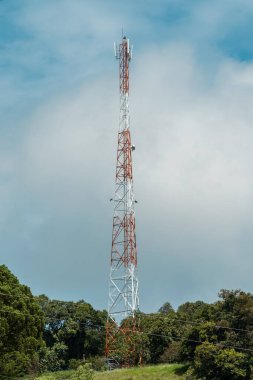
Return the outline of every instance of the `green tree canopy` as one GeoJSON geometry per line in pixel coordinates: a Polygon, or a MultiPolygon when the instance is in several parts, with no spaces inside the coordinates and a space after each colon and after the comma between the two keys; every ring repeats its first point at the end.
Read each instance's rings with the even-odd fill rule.
{"type": "Polygon", "coordinates": [[[163,314],[167,314],[173,312],[174,312],[174,310],[172,306],[169,302],[165,302],[159,309],[158,312],[163,314]]]}
{"type": "Polygon", "coordinates": [[[65,369],[70,359],[83,359],[91,356],[102,355],[104,354],[105,341],[105,324],[107,316],[107,311],[97,311],[88,303],[82,300],[75,302],[55,300],[50,300],[46,295],[41,295],[35,298],[45,314],[45,325],[44,338],[47,345],[51,350],[50,356],[53,352],[54,356],[55,352],[54,346],[60,343],[66,346],[66,360],[62,367],[65,369]]]}
{"type": "Polygon", "coordinates": [[[194,361],[195,367],[195,372],[199,379],[203,377],[208,380],[238,380],[249,379],[249,363],[245,354],[237,352],[233,349],[223,349],[211,343],[206,342],[197,347],[194,361]]]}
{"type": "Polygon", "coordinates": [[[42,335],[44,323],[43,313],[35,300],[28,287],[20,284],[18,280],[9,270],[6,266],[2,265],[0,267],[0,374],[8,376],[15,376],[24,374],[31,370],[35,369],[38,364],[38,351],[43,344],[42,335]]]}

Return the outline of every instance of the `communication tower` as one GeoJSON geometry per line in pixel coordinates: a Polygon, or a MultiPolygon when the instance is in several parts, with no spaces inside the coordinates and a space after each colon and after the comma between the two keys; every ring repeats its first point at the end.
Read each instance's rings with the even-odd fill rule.
{"type": "Polygon", "coordinates": [[[133,365],[136,360],[136,338],[138,331],[138,323],[136,320],[136,312],[139,307],[137,269],[137,257],[135,223],[135,213],[134,208],[136,201],[134,197],[133,186],[132,157],[132,153],[135,149],[131,142],[129,106],[129,64],[132,58],[132,48],[129,43],[129,39],[122,37],[122,41],[118,45],[114,44],[115,52],[115,57],[119,62],[120,106],[120,114],[117,153],[115,194],[112,200],[114,205],[111,252],[110,261],[109,299],[108,304],[108,316],[106,328],[106,356],[109,363],[121,366],[126,366],[133,365]]]}

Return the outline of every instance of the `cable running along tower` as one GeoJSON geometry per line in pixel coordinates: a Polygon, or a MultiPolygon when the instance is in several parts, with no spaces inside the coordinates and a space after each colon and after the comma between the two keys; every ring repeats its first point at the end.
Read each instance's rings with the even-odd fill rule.
{"type": "Polygon", "coordinates": [[[136,236],[135,229],[135,215],[134,206],[136,202],[134,197],[133,186],[132,161],[132,153],[135,148],[131,143],[130,126],[129,105],[128,101],[129,95],[129,66],[132,56],[132,49],[127,38],[123,37],[119,45],[115,45],[115,56],[119,61],[120,103],[120,115],[118,137],[116,172],[116,180],[115,195],[113,201],[114,205],[110,267],[109,297],[108,308],[108,317],[106,331],[106,355],[109,363],[113,362],[120,366],[130,366],[136,361],[135,356],[135,338],[138,328],[135,314],[139,306],[138,291],[138,282],[136,274],[137,264],[136,236]]]}

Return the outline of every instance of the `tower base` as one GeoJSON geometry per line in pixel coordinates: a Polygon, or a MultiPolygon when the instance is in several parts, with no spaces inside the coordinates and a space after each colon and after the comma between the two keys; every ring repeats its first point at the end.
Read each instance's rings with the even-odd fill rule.
{"type": "Polygon", "coordinates": [[[113,320],[109,319],[107,320],[106,329],[106,346],[105,353],[108,365],[108,369],[123,368],[127,368],[132,367],[137,365],[141,365],[142,359],[142,339],[139,324],[134,317],[130,317],[124,320],[119,327],[113,320]]]}

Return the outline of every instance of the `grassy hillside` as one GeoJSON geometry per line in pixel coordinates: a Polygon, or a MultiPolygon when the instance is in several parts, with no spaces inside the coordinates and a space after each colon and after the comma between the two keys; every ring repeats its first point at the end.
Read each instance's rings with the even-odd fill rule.
{"type": "MultiPolygon", "coordinates": [[[[116,370],[109,372],[96,372],[95,375],[94,380],[157,380],[185,380],[185,375],[186,367],[179,364],[173,364],[169,365],[146,366],[141,368],[136,368],[116,370]]],[[[74,371],[65,371],[52,374],[56,379],[61,380],[66,380],[70,379],[70,376],[73,375],[74,371]]],[[[45,375],[41,377],[41,380],[45,380],[50,379],[50,375],[45,377],[45,375]]]]}
{"type": "Polygon", "coordinates": [[[96,373],[95,380],[144,380],[160,380],[164,379],[171,380],[178,380],[185,379],[184,372],[185,374],[185,369],[182,365],[165,365],[149,366],[141,368],[136,368],[120,370],[115,370],[110,372],[96,373]]]}

